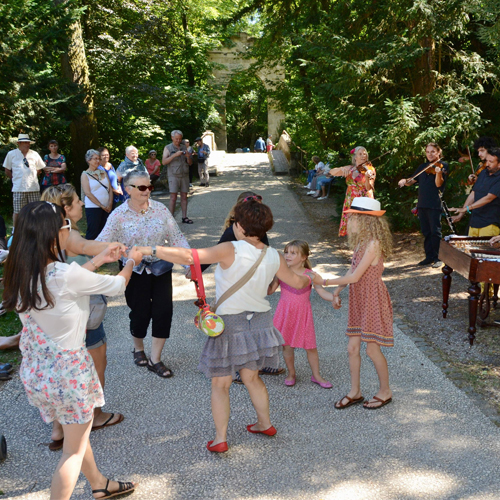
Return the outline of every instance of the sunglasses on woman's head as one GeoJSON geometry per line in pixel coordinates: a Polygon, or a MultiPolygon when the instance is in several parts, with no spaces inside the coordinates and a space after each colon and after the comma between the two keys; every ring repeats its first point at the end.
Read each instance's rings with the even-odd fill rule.
{"type": "Polygon", "coordinates": [[[67,224],[62,226],[61,226],[60,230],[65,229],[69,229],[69,232],[71,232],[72,228],[71,224],[71,220],[67,218],[63,219],[65,220],[67,224]]]}
{"type": "Polygon", "coordinates": [[[140,185],[140,186],[130,184],[129,186],[133,187],[138,189],[139,191],[144,192],[147,190],[151,191],[154,189],[153,185],[147,185],[149,186],[144,185],[140,185]]]}
{"type": "Polygon", "coordinates": [[[245,198],[244,198],[243,202],[245,202],[253,200],[261,202],[263,198],[261,195],[252,195],[254,196],[249,196],[245,198]]]}

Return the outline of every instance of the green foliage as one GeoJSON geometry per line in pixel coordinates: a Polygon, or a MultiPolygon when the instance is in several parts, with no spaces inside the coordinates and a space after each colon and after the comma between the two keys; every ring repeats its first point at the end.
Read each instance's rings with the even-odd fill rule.
{"type": "Polygon", "coordinates": [[[237,148],[249,147],[252,151],[256,139],[261,136],[266,139],[265,135],[267,130],[267,97],[265,88],[261,81],[256,77],[252,77],[245,73],[239,73],[234,75],[228,87],[226,95],[226,115],[228,146],[228,151],[233,152],[237,148]]]}

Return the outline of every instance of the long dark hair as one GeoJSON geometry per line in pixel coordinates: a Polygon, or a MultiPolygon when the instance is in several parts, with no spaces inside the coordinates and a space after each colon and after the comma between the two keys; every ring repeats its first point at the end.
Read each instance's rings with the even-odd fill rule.
{"type": "Polygon", "coordinates": [[[49,261],[60,261],[61,249],[59,243],[59,231],[64,223],[62,208],[50,202],[41,201],[30,203],[23,207],[18,215],[11,248],[5,266],[4,288],[3,300],[5,308],[20,313],[30,309],[39,310],[50,308],[54,306],[53,298],[46,285],[46,267],[49,261]],[[38,294],[38,285],[41,285],[42,297],[38,294]]]}

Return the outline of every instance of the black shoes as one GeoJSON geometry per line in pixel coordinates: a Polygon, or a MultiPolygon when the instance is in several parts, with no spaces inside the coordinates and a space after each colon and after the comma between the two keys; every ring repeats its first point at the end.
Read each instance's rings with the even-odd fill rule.
{"type": "Polygon", "coordinates": [[[426,258],[417,264],[418,265],[422,266],[425,265],[429,265],[434,263],[435,262],[431,259],[426,258]]]}

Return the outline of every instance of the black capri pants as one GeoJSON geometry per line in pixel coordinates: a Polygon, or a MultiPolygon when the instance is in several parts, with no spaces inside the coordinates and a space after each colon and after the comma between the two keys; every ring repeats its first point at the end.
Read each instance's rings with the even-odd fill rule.
{"type": "Polygon", "coordinates": [[[133,272],[131,279],[126,289],[125,294],[127,304],[131,311],[129,312],[130,324],[130,330],[133,337],[144,339],[146,336],[149,325],[152,319],[152,336],[156,338],[169,338],[171,326],[173,310],[172,293],[172,273],[169,271],[159,276],[148,274],[145,269],[141,274],[133,272]]]}

